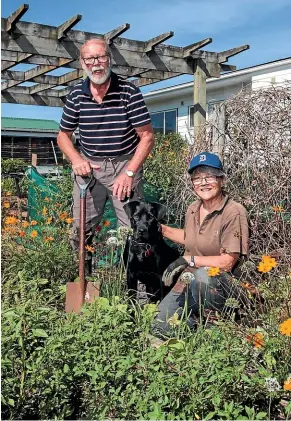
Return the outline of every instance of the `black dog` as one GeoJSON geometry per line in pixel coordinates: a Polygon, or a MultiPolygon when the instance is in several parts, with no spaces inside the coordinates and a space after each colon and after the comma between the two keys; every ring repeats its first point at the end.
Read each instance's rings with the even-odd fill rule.
{"type": "Polygon", "coordinates": [[[127,283],[128,289],[132,292],[137,291],[137,285],[138,281],[145,285],[147,294],[151,296],[152,301],[160,300],[170,289],[163,286],[161,281],[162,275],[168,265],[178,258],[180,254],[177,250],[167,245],[163,239],[161,231],[161,222],[165,216],[166,212],[165,206],[157,203],[148,203],[133,201],[123,206],[131,222],[133,233],[127,242],[124,253],[124,261],[127,266],[127,283]]]}

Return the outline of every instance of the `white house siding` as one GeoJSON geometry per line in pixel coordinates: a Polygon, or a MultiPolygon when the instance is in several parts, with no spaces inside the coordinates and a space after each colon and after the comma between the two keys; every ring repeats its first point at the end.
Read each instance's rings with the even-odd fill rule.
{"type": "MultiPolygon", "coordinates": [[[[251,89],[261,88],[268,86],[272,83],[279,84],[287,80],[291,81],[291,59],[290,58],[245,69],[243,69],[222,75],[219,79],[212,78],[207,80],[206,88],[207,90],[206,100],[208,105],[207,110],[212,103],[219,102],[239,93],[246,85],[251,89]]],[[[193,106],[193,83],[182,84],[168,88],[161,89],[144,94],[144,98],[150,113],[175,109],[177,109],[177,130],[182,136],[186,136],[190,140],[194,128],[190,129],[189,111],[189,107],[193,106]]]]}

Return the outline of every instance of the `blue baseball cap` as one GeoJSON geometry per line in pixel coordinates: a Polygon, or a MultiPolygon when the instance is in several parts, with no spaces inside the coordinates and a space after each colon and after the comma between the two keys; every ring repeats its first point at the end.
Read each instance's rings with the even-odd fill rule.
{"type": "Polygon", "coordinates": [[[223,171],[223,166],[221,161],[218,156],[212,153],[206,152],[203,152],[192,158],[192,159],[189,166],[188,173],[191,174],[194,170],[196,168],[200,166],[207,166],[219,169],[219,170],[223,171]]]}

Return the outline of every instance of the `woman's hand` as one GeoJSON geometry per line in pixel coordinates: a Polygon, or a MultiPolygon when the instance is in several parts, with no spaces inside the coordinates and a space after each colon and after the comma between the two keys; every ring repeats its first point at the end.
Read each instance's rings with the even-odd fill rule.
{"type": "Polygon", "coordinates": [[[169,265],[164,272],[162,277],[162,281],[164,285],[169,287],[173,284],[175,276],[182,272],[188,265],[188,261],[181,256],[180,257],[169,265]]]}

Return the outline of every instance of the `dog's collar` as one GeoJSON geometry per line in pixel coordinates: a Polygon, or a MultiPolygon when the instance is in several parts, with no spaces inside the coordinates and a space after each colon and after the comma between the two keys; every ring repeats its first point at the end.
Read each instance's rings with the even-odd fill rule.
{"type": "Polygon", "coordinates": [[[145,257],[149,257],[152,253],[152,246],[150,244],[142,242],[139,242],[134,239],[131,236],[130,238],[130,242],[135,246],[140,248],[142,252],[143,251],[144,251],[145,257]]]}

